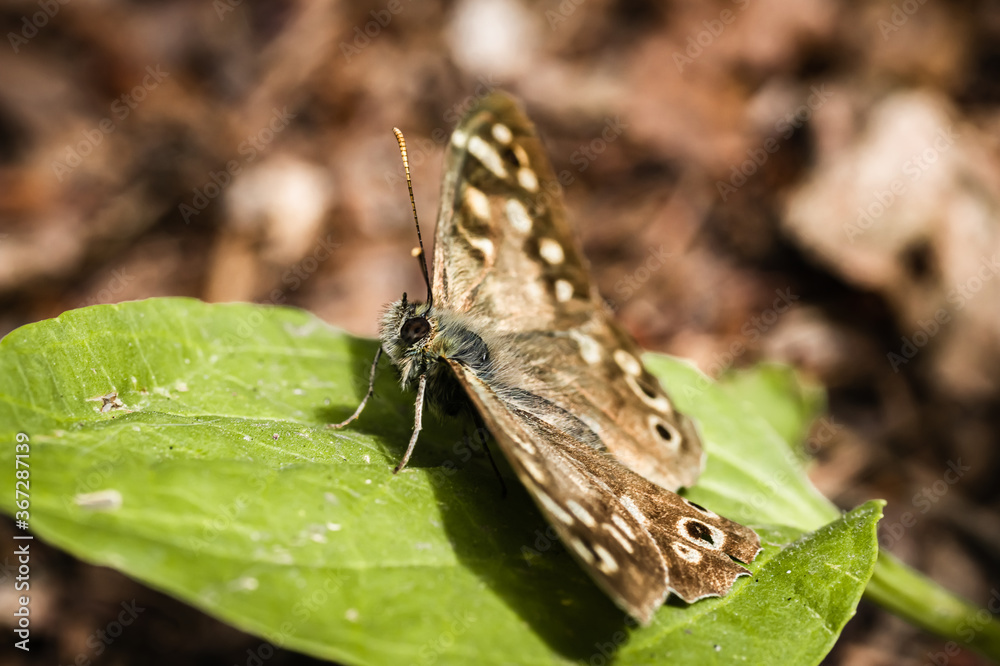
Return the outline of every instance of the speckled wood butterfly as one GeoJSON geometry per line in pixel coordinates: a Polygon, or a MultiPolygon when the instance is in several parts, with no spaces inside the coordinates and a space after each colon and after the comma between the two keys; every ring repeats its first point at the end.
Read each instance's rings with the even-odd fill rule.
{"type": "MultiPolygon", "coordinates": [[[[368,394],[345,425],[358,417],[371,394],[379,355],[386,353],[400,373],[403,388],[416,391],[416,417],[410,444],[396,471],[406,465],[420,430],[424,402],[450,415],[466,408],[482,419],[522,483],[579,563],[618,605],[645,625],[671,591],[688,602],[728,593],[736,577],[750,573],[731,558],[750,563],[760,550],[758,536],[750,529],[676,495],[674,491],[695,481],[703,465],[702,447],[693,423],[675,408],[655,377],[644,368],[637,345],[611,316],[590,281],[583,255],[569,228],[553,174],[532,125],[509,96],[494,92],[468,111],[451,136],[445,169],[431,283],[421,246],[419,256],[429,292],[425,304],[401,299],[387,307],[380,326],[381,346],[373,364],[368,394]]],[[[405,144],[396,130],[405,159],[405,144]]]]}

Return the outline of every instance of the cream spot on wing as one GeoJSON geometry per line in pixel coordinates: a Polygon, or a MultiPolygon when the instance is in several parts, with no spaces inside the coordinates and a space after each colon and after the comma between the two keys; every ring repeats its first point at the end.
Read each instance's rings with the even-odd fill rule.
{"type": "Polygon", "coordinates": [[[516,199],[509,199],[505,207],[508,219],[515,230],[521,233],[525,234],[531,231],[532,225],[532,221],[524,205],[516,199]]]}
{"type": "Polygon", "coordinates": [[[564,279],[558,279],[555,284],[555,293],[557,301],[563,303],[568,301],[573,298],[574,289],[571,283],[564,279]]]}
{"type": "Polygon", "coordinates": [[[550,238],[542,238],[539,242],[539,254],[546,262],[552,265],[557,265],[562,263],[565,258],[564,252],[562,246],[556,241],[550,238]]]}
{"type": "Polygon", "coordinates": [[[471,186],[466,186],[464,193],[465,201],[471,212],[477,217],[482,220],[489,220],[490,208],[488,197],[480,190],[471,186]]]}
{"type": "Polygon", "coordinates": [[[627,373],[626,381],[634,393],[647,404],[663,413],[672,414],[672,408],[666,397],[662,395],[657,395],[650,397],[639,384],[635,376],[627,373]]]}
{"type": "Polygon", "coordinates": [[[617,514],[612,514],[612,520],[619,529],[630,539],[635,539],[635,535],[631,528],[628,524],[626,520],[617,514]]]}
{"type": "Polygon", "coordinates": [[[451,136],[451,144],[460,149],[464,149],[468,142],[468,134],[464,131],[460,129],[455,129],[451,136]]]}
{"type": "Polygon", "coordinates": [[[648,525],[649,521],[647,517],[640,511],[632,498],[627,495],[620,496],[620,502],[633,517],[643,526],[648,525]]]}
{"type": "Polygon", "coordinates": [[[580,350],[581,356],[586,363],[593,365],[599,362],[602,357],[601,348],[599,344],[591,337],[574,330],[570,330],[569,335],[577,344],[580,350]]]}
{"type": "Polygon", "coordinates": [[[570,545],[585,562],[592,565],[594,562],[594,555],[581,540],[575,537],[569,537],[568,541],[570,545]]]}
{"type": "Polygon", "coordinates": [[[694,518],[687,517],[683,517],[678,520],[677,525],[678,531],[682,537],[704,548],[715,550],[720,550],[726,540],[725,534],[717,527],[707,524],[694,518]],[[709,534],[709,539],[705,539],[694,535],[699,533],[703,534],[707,531],[709,534]],[[692,529],[691,523],[697,526],[692,529]]]}
{"type": "Polygon", "coordinates": [[[490,239],[482,237],[470,237],[468,240],[471,245],[481,251],[484,255],[487,261],[491,263],[494,258],[494,253],[495,249],[494,244],[490,239]]]}
{"type": "Polygon", "coordinates": [[[514,152],[517,159],[519,165],[523,167],[527,167],[530,163],[528,155],[525,149],[520,144],[516,144],[512,146],[513,153],[514,152]]]}
{"type": "Polygon", "coordinates": [[[529,441],[524,439],[519,438],[515,440],[517,445],[526,452],[533,455],[537,453],[537,450],[533,444],[529,441]]]}
{"type": "Polygon", "coordinates": [[[537,487],[533,488],[536,496],[546,510],[559,520],[568,525],[574,524],[573,517],[561,507],[544,491],[537,487]]]}
{"type": "Polygon", "coordinates": [[[493,124],[491,131],[494,138],[500,143],[506,145],[512,140],[513,135],[509,127],[501,123],[493,124]]]}
{"type": "Polygon", "coordinates": [[[508,174],[501,157],[495,148],[479,136],[475,135],[468,139],[468,147],[469,153],[475,157],[492,173],[499,178],[506,179],[508,174]]]}
{"type": "Polygon", "coordinates": [[[599,544],[594,544],[593,550],[601,561],[597,564],[597,568],[606,574],[611,574],[617,571],[619,567],[612,555],[604,547],[599,544]]]}
{"type": "Polygon", "coordinates": [[[616,349],[613,354],[614,359],[619,366],[626,374],[637,378],[641,373],[642,367],[640,363],[633,355],[622,349],[616,349]]]}
{"type": "Polygon", "coordinates": [[[518,454],[518,460],[532,478],[539,484],[543,483],[548,479],[544,473],[535,463],[530,457],[522,454],[518,454]]]}
{"type": "Polygon", "coordinates": [[[682,542],[672,542],[672,547],[676,554],[688,562],[696,564],[702,560],[702,553],[691,546],[682,542]]]}
{"type": "Polygon", "coordinates": [[[604,523],[602,526],[629,554],[634,553],[634,546],[612,525],[608,523],[604,523]]]}
{"type": "Polygon", "coordinates": [[[525,189],[531,192],[537,192],[539,186],[538,179],[533,170],[527,167],[523,167],[518,170],[517,177],[518,183],[525,189]]]}
{"type": "Polygon", "coordinates": [[[592,515],[587,510],[574,500],[570,499],[566,503],[567,508],[572,512],[574,516],[587,526],[592,528],[596,525],[596,521],[592,515]]]}

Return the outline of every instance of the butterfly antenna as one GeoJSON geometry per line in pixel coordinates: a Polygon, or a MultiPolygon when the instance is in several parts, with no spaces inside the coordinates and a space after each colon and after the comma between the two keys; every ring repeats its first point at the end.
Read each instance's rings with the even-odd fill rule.
{"type": "Polygon", "coordinates": [[[426,259],[426,254],[424,250],[418,219],[408,161],[405,140],[401,131],[397,128],[392,128],[398,142],[404,168],[414,220],[418,238],[419,249],[414,249],[414,255],[418,257],[427,289],[427,298],[426,300],[428,308],[433,305],[433,297],[426,259]]]}

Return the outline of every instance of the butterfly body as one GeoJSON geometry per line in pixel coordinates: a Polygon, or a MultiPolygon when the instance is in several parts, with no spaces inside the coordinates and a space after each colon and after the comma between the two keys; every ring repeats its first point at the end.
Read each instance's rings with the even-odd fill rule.
{"type": "Polygon", "coordinates": [[[425,401],[448,415],[470,407],[483,421],[524,486],[577,560],[619,606],[646,624],[671,591],[689,602],[727,593],[736,578],[749,572],[731,558],[750,563],[760,549],[756,533],[671,492],[695,482],[705,460],[697,430],[642,364],[638,347],[609,313],[589,279],[586,263],[566,220],[556,180],[529,121],[508,96],[494,92],[469,111],[454,132],[449,146],[436,235],[432,286],[428,283],[428,303],[395,302],[387,308],[380,326],[381,347],[399,371],[403,389],[416,389],[416,416],[412,438],[397,471],[405,465],[416,442],[425,401]]]}

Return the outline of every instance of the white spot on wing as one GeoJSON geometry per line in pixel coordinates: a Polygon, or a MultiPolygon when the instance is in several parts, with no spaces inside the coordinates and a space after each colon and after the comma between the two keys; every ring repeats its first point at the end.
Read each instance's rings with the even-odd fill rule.
{"type": "Polygon", "coordinates": [[[544,473],[532,459],[531,457],[522,453],[518,452],[517,456],[518,460],[528,473],[536,482],[540,484],[545,482],[547,478],[544,473]]]}
{"type": "Polygon", "coordinates": [[[563,263],[565,256],[562,246],[556,241],[550,238],[542,238],[539,242],[539,254],[545,261],[552,265],[557,265],[563,263]]]}
{"type": "Polygon", "coordinates": [[[693,547],[682,542],[672,542],[672,547],[676,554],[685,560],[691,563],[697,563],[701,561],[703,554],[693,547]]]}
{"type": "Polygon", "coordinates": [[[520,233],[527,233],[531,231],[532,225],[532,221],[526,209],[522,203],[516,199],[509,199],[506,204],[506,214],[513,228],[520,233]]]}
{"type": "Polygon", "coordinates": [[[493,124],[491,132],[494,138],[500,143],[506,145],[512,140],[513,136],[511,130],[505,125],[501,123],[493,124]]]}
{"type": "Polygon", "coordinates": [[[568,541],[570,545],[580,556],[587,564],[594,564],[594,555],[585,545],[582,541],[575,537],[570,537],[568,541]]]}
{"type": "Polygon", "coordinates": [[[625,519],[617,514],[612,514],[612,520],[619,529],[630,539],[635,539],[635,535],[625,519]]]}
{"type": "Polygon", "coordinates": [[[596,525],[596,521],[592,515],[587,510],[574,500],[570,499],[566,503],[567,508],[572,512],[574,516],[587,526],[592,528],[596,525]]]}
{"type": "Polygon", "coordinates": [[[451,136],[451,144],[460,149],[464,149],[468,142],[468,136],[466,132],[460,129],[455,129],[451,136]]]}
{"type": "Polygon", "coordinates": [[[494,244],[490,239],[482,237],[470,237],[468,240],[471,245],[481,251],[488,261],[492,261],[494,257],[494,253],[495,249],[494,244]]]}
{"type": "Polygon", "coordinates": [[[469,153],[475,157],[492,173],[499,178],[504,179],[508,176],[507,171],[499,154],[493,146],[477,135],[468,139],[468,147],[469,153]]]}
{"type": "Polygon", "coordinates": [[[536,487],[532,489],[544,508],[559,520],[568,525],[572,525],[574,522],[573,517],[561,507],[545,492],[536,487]]]}
{"type": "Polygon", "coordinates": [[[615,573],[619,568],[617,563],[611,554],[604,547],[599,544],[594,544],[594,551],[600,560],[597,566],[599,570],[607,574],[615,573]]]}
{"type": "Polygon", "coordinates": [[[613,354],[614,359],[621,369],[628,375],[636,377],[640,375],[642,370],[641,364],[633,355],[622,349],[616,349],[613,354]]]}
{"type": "Polygon", "coordinates": [[[581,356],[586,363],[593,365],[599,362],[602,357],[601,348],[599,344],[591,337],[574,330],[570,330],[569,335],[577,344],[580,350],[581,356]]]}
{"type": "Polygon", "coordinates": [[[629,513],[643,526],[647,525],[649,522],[646,516],[640,511],[632,498],[626,494],[620,497],[620,501],[629,513]]]}
{"type": "Polygon", "coordinates": [[[480,190],[471,186],[467,186],[464,193],[465,201],[470,210],[474,215],[482,220],[488,220],[490,211],[489,201],[486,195],[480,190]]]}
{"type": "Polygon", "coordinates": [[[634,552],[634,547],[614,526],[608,523],[604,523],[602,526],[624,548],[630,554],[634,552]]]}
{"type": "Polygon", "coordinates": [[[558,279],[555,284],[555,293],[557,301],[562,302],[568,302],[573,296],[574,290],[572,284],[568,281],[564,279],[558,279]]]}
{"type": "Polygon", "coordinates": [[[539,186],[538,179],[533,170],[527,167],[523,167],[518,170],[517,177],[518,183],[525,189],[531,192],[537,192],[539,186]]]}

